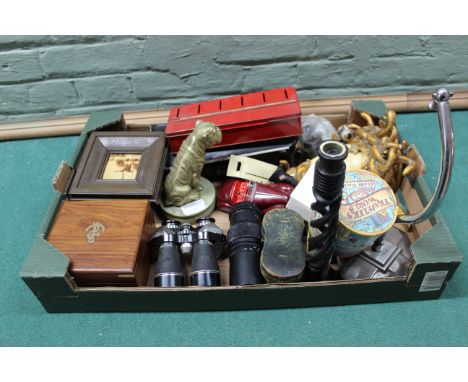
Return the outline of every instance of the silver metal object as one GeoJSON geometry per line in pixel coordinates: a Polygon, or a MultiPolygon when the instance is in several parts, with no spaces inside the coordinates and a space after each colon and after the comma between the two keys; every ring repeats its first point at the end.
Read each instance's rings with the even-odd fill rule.
{"type": "Polygon", "coordinates": [[[435,213],[440,206],[446,194],[452,173],[454,157],[454,139],[449,100],[452,95],[446,88],[440,88],[433,95],[433,99],[429,105],[429,109],[438,111],[439,127],[440,127],[441,149],[440,171],[437,184],[434,193],[426,206],[418,213],[411,215],[402,215],[397,218],[397,223],[416,224],[428,219],[435,213]]]}
{"type": "Polygon", "coordinates": [[[350,258],[338,258],[341,277],[346,280],[359,279],[371,279],[399,276],[403,276],[408,272],[412,259],[412,255],[410,247],[410,241],[405,233],[394,227],[380,240],[378,239],[373,247],[361,252],[357,255],[350,258]]]}

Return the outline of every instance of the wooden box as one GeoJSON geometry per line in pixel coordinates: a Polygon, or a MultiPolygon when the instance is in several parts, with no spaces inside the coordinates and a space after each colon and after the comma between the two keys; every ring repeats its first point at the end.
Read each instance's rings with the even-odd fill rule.
{"type": "Polygon", "coordinates": [[[172,153],[177,152],[183,141],[193,129],[197,120],[201,119],[215,123],[222,130],[222,142],[214,147],[223,147],[300,136],[302,132],[301,121],[301,111],[296,91],[293,87],[287,87],[246,94],[171,108],[166,130],[167,137],[172,153]]]}
{"type": "Polygon", "coordinates": [[[149,264],[149,256],[147,252],[147,243],[154,229],[154,217],[148,200],[65,200],[62,204],[48,236],[48,241],[71,260],[69,272],[77,284],[83,286],[97,286],[101,285],[116,286],[138,286],[146,284],[149,264]]]}

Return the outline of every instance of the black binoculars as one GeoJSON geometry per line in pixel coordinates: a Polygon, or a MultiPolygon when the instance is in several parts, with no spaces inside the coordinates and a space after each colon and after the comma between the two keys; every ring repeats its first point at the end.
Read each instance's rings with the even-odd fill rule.
{"type": "Polygon", "coordinates": [[[183,266],[182,255],[192,255],[191,268],[189,275],[189,286],[219,286],[221,282],[220,273],[217,260],[224,252],[226,237],[223,232],[215,223],[213,218],[206,217],[197,220],[195,228],[187,223],[183,223],[173,220],[165,220],[154,234],[151,240],[151,247],[157,258],[154,276],[154,287],[182,287],[186,285],[183,266]]]}

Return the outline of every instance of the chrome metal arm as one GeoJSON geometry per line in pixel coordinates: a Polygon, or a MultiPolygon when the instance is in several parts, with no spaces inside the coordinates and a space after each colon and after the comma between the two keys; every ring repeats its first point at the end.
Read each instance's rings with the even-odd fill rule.
{"type": "Polygon", "coordinates": [[[411,215],[402,215],[397,218],[397,223],[416,224],[428,219],[433,215],[440,206],[446,194],[450,180],[452,172],[454,157],[454,139],[449,100],[452,95],[447,89],[442,88],[433,93],[433,98],[428,107],[432,110],[437,110],[440,130],[441,148],[440,171],[435,191],[427,205],[419,213],[411,215]]]}

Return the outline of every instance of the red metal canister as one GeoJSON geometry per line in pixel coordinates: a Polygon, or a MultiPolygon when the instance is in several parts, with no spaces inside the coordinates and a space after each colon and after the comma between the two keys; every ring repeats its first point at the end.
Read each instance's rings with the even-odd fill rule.
{"type": "Polygon", "coordinates": [[[176,107],[171,109],[166,129],[166,133],[172,153],[177,152],[183,141],[193,129],[196,121],[200,119],[215,123],[221,130],[223,135],[222,142],[214,147],[221,147],[298,136],[302,133],[300,116],[301,112],[296,92],[293,87],[287,87],[246,94],[176,107]]]}

